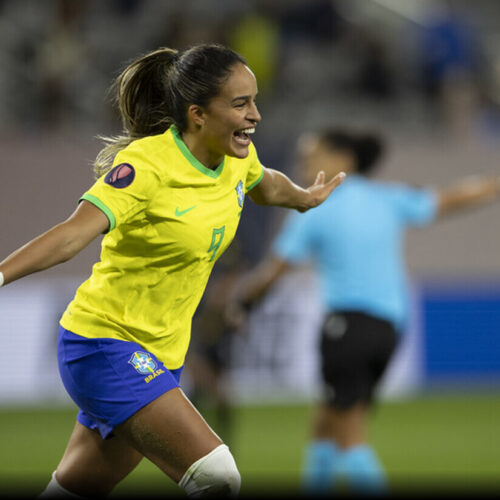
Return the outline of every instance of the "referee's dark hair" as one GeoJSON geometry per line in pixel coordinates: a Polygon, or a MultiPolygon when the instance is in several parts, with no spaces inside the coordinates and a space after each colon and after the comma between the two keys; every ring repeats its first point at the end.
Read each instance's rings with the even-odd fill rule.
{"type": "Polygon", "coordinates": [[[378,164],[385,150],[385,145],[383,139],[379,134],[372,132],[356,132],[343,128],[331,128],[318,133],[319,139],[324,145],[333,150],[351,152],[356,159],[356,171],[363,175],[367,175],[373,172],[378,164]]]}
{"type": "Polygon", "coordinates": [[[357,172],[364,175],[367,175],[373,172],[384,152],[385,145],[380,135],[373,133],[364,133],[354,137],[354,149],[357,159],[357,172]]]}

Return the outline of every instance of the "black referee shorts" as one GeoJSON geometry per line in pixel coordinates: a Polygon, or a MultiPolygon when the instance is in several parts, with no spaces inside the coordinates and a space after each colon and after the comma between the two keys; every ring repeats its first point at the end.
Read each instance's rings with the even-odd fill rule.
{"type": "Polygon", "coordinates": [[[321,371],[324,384],[324,403],[337,409],[347,409],[357,403],[364,403],[368,405],[372,402],[374,391],[383,374],[394,351],[398,340],[398,334],[390,322],[356,311],[336,311],[327,315],[323,324],[320,343],[321,355],[321,371]]]}

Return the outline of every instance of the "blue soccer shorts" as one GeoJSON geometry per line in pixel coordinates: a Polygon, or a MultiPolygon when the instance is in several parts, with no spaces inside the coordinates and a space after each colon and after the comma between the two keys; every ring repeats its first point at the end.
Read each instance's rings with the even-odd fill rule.
{"type": "Polygon", "coordinates": [[[69,395],[80,409],[77,419],[81,424],[91,429],[97,429],[103,438],[111,437],[114,427],[126,420],[140,409],[166,392],[179,386],[180,377],[183,367],[170,371],[153,354],[148,352],[137,343],[107,338],[92,339],[81,336],[60,327],[58,339],[58,359],[60,376],[69,395]]]}

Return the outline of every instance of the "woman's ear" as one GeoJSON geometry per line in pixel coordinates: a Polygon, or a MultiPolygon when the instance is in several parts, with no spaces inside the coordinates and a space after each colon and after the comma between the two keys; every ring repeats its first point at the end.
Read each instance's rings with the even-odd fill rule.
{"type": "Polygon", "coordinates": [[[188,116],[188,119],[198,126],[203,126],[205,123],[204,113],[203,109],[199,106],[194,104],[191,104],[188,108],[187,112],[188,116]]]}

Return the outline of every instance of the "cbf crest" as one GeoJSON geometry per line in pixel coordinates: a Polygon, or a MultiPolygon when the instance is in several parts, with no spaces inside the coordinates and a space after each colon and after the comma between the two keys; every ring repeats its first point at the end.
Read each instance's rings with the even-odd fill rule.
{"type": "Polygon", "coordinates": [[[145,352],[137,351],[132,356],[128,362],[133,365],[137,372],[141,374],[148,374],[152,373],[156,370],[157,366],[156,362],[153,359],[149,354],[145,352]]]}
{"type": "Polygon", "coordinates": [[[240,180],[237,185],[235,189],[237,194],[237,198],[239,207],[242,208],[243,206],[245,194],[244,193],[243,182],[240,180]]]}

